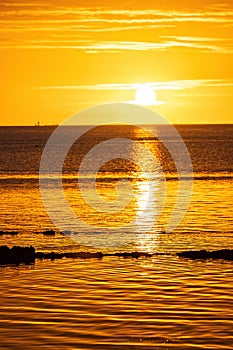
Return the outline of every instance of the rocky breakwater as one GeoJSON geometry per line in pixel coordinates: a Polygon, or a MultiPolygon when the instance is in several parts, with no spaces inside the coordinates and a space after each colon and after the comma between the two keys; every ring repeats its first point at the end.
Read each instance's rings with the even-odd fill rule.
{"type": "Polygon", "coordinates": [[[194,260],[198,260],[217,259],[221,259],[233,261],[233,250],[227,249],[221,249],[223,250],[209,251],[203,250],[193,251],[189,251],[179,252],[176,254],[180,257],[186,258],[194,260]]]}

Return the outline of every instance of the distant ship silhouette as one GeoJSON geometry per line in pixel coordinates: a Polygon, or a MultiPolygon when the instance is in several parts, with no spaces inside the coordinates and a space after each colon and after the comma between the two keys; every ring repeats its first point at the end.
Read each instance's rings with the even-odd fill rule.
{"type": "Polygon", "coordinates": [[[54,127],[59,125],[60,124],[53,123],[49,124],[51,123],[43,123],[42,125],[40,121],[37,121],[34,125],[35,127],[39,127],[50,126],[48,127],[54,126],[54,127]]]}

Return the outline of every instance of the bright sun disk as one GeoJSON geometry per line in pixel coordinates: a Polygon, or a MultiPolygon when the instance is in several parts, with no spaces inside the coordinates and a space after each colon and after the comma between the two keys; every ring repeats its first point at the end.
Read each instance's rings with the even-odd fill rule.
{"type": "Polygon", "coordinates": [[[151,87],[147,86],[143,86],[139,87],[135,94],[135,100],[137,104],[142,105],[154,105],[156,102],[156,94],[154,90],[151,87]]]}

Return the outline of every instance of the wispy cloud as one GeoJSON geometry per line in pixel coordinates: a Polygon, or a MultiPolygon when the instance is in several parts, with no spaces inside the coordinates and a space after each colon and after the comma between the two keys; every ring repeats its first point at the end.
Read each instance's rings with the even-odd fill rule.
{"type": "Polygon", "coordinates": [[[223,38],[206,37],[202,36],[178,36],[166,35],[161,37],[164,38],[174,39],[181,42],[214,42],[219,41],[219,42],[223,41],[227,41],[229,39],[223,38]]]}
{"type": "Polygon", "coordinates": [[[197,14],[193,13],[177,13],[175,12],[171,14],[165,12],[148,15],[141,14],[141,16],[136,14],[132,11],[131,15],[127,16],[120,13],[118,16],[114,15],[110,18],[107,17],[105,12],[98,16],[97,11],[77,11],[74,13],[67,11],[22,10],[20,11],[2,11],[0,15],[4,19],[9,21],[17,19],[18,22],[26,20],[28,25],[30,21],[33,27],[33,21],[42,21],[45,25],[58,23],[60,24],[76,22],[77,23],[89,23],[109,25],[117,25],[121,24],[123,29],[123,25],[140,25],[143,30],[143,25],[176,25],[183,22],[198,22],[203,23],[226,24],[232,24],[233,18],[233,12],[221,13],[201,13],[197,14]]]}
{"type": "Polygon", "coordinates": [[[2,3],[0,16],[6,20],[17,20],[17,22],[28,20],[32,25],[35,20],[43,21],[45,25],[49,23],[52,24],[57,22],[61,23],[76,21],[77,23],[91,23],[116,24],[141,24],[141,26],[149,24],[153,25],[163,23],[164,25],[173,24],[180,22],[199,22],[228,23],[233,21],[233,10],[230,8],[222,8],[214,9],[208,8],[190,12],[186,11],[172,11],[161,9],[155,9],[139,10],[133,9],[129,10],[119,9],[112,9],[97,7],[79,7],[59,6],[55,4],[49,7],[47,3],[2,3]]]}
{"type": "Polygon", "coordinates": [[[202,26],[204,31],[206,26],[231,26],[233,22],[233,9],[228,5],[221,6],[215,5],[193,11],[158,9],[113,9],[105,7],[96,7],[60,5],[54,3],[34,1],[26,2],[22,1],[16,2],[10,0],[0,3],[0,15],[2,22],[0,29],[1,48],[58,49],[56,48],[79,49],[90,53],[107,52],[132,51],[167,50],[173,48],[182,48],[188,50],[198,50],[202,52],[207,52],[228,54],[233,52],[233,43],[230,35],[228,39],[191,36],[187,31],[187,22],[202,26]],[[158,31],[151,32],[156,28],[160,28],[167,32],[171,28],[184,28],[184,36],[159,36],[158,31]],[[135,41],[135,33],[139,30],[145,32],[145,40],[135,41]],[[122,31],[129,31],[128,40],[123,40],[122,31]],[[149,40],[147,35],[150,31],[154,36],[153,41],[149,40]],[[110,40],[115,31],[118,35],[117,40],[110,40]],[[81,40],[73,40],[75,36],[79,36],[81,40]],[[58,34],[62,40],[57,40],[58,34]]]}
{"type": "Polygon", "coordinates": [[[158,91],[165,90],[169,91],[170,90],[181,90],[192,89],[200,87],[233,87],[233,80],[217,79],[198,79],[194,80],[182,80],[162,81],[158,82],[138,83],[126,83],[106,84],[84,85],[65,85],[43,86],[38,86],[34,89],[41,90],[81,90],[110,91],[137,90],[143,86],[147,86],[154,90],[158,91]]]}
{"type": "Polygon", "coordinates": [[[10,2],[1,2],[0,8],[12,8],[16,9],[20,8],[37,7],[44,7],[48,6],[48,3],[30,2],[32,3],[26,2],[16,2],[14,1],[10,2]]]}
{"type": "Polygon", "coordinates": [[[71,49],[82,50],[89,53],[111,52],[130,51],[163,51],[169,49],[180,48],[184,48],[188,50],[198,50],[203,52],[207,52],[229,54],[233,52],[233,46],[222,46],[219,44],[214,44],[209,42],[208,37],[205,43],[205,38],[194,40],[181,40],[179,39],[167,40],[163,38],[157,38],[158,42],[142,41],[101,41],[83,40],[77,37],[73,39],[71,35],[71,39],[59,39],[53,38],[49,39],[31,40],[24,39],[14,40],[10,40],[6,39],[1,41],[0,48],[13,48],[46,49],[71,49]]]}
{"type": "Polygon", "coordinates": [[[88,21],[90,20],[97,21],[107,21],[111,22],[118,21],[135,22],[159,20],[172,21],[211,21],[215,20],[228,21],[233,16],[233,12],[232,8],[203,8],[198,11],[182,11],[158,9],[146,9],[141,10],[133,9],[129,10],[119,9],[110,9],[102,7],[81,7],[59,6],[54,3],[52,7],[45,3],[26,3],[22,4],[12,3],[1,3],[2,12],[2,16],[9,18],[17,16],[19,18],[25,15],[36,17],[46,18],[50,17],[53,18],[60,17],[60,18],[69,16],[69,19],[76,19],[88,21]],[[39,7],[42,9],[33,9],[33,7],[39,7]]]}

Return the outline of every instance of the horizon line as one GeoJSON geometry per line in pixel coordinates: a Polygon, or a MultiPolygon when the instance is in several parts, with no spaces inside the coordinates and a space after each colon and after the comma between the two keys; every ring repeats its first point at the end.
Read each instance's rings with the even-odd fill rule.
{"type": "MultiPolygon", "coordinates": [[[[128,125],[132,125],[133,127],[133,124],[127,123],[119,123],[109,122],[111,123],[97,124],[77,124],[73,125],[73,124],[68,125],[56,124],[34,125],[36,124],[18,125],[0,125],[0,127],[31,127],[35,128],[48,127],[56,127],[63,126],[67,127],[76,126],[92,126],[94,127],[108,125],[106,126],[115,125],[123,125],[121,126],[128,125]]],[[[211,125],[233,125],[233,122],[217,123],[219,122],[213,123],[214,122],[200,123],[190,123],[178,122],[176,123],[170,123],[158,124],[154,123],[148,124],[138,124],[141,125],[158,125],[156,126],[165,125],[211,125]]]]}

